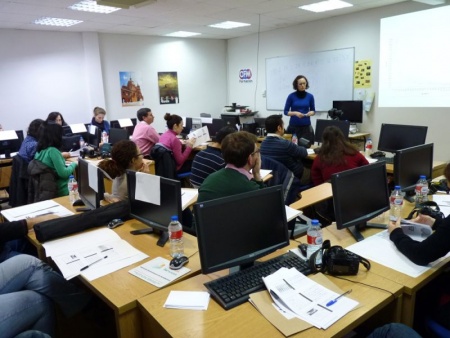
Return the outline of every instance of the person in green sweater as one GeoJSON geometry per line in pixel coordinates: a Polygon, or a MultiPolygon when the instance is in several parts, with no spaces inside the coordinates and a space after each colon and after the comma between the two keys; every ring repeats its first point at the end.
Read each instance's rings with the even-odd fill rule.
{"type": "Polygon", "coordinates": [[[245,131],[240,131],[228,135],[224,138],[221,145],[222,153],[226,166],[218,171],[209,175],[204,181],[199,189],[198,202],[202,202],[228,196],[247,192],[260,189],[264,187],[264,185],[260,175],[261,161],[259,150],[257,146],[257,140],[256,136],[245,131]]]}
{"type": "Polygon", "coordinates": [[[69,194],[67,185],[69,176],[72,175],[77,165],[77,162],[73,162],[68,166],[66,167],[64,158],[59,149],[60,149],[62,142],[63,130],[61,125],[53,122],[43,122],[39,131],[39,137],[35,159],[41,162],[55,171],[58,177],[57,182],[57,197],[65,196],[69,194]]]}

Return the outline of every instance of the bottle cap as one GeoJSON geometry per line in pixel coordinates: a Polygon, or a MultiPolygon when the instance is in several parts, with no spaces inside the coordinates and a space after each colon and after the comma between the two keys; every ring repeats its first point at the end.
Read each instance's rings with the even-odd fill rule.
{"type": "Polygon", "coordinates": [[[75,176],[71,175],[70,174],[69,179],[73,179],[74,177],[75,176]]]}
{"type": "Polygon", "coordinates": [[[401,190],[401,186],[397,185],[395,186],[395,190],[401,190]]]}
{"type": "Polygon", "coordinates": [[[171,221],[178,221],[178,216],[174,215],[172,216],[171,217],[171,221]]]}
{"type": "Polygon", "coordinates": [[[420,175],[420,179],[426,179],[426,176],[424,175],[420,175]]]}
{"type": "Polygon", "coordinates": [[[319,221],[316,219],[312,219],[311,221],[311,225],[319,225],[319,221]]]}

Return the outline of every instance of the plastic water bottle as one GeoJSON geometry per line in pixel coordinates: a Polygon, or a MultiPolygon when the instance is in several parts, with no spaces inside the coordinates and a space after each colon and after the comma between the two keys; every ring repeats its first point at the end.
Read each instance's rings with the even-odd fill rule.
{"type": "Polygon", "coordinates": [[[70,175],[69,178],[68,183],[68,187],[70,203],[74,203],[79,198],[78,193],[78,184],[73,175],[70,175]]]}
{"type": "Polygon", "coordinates": [[[171,221],[168,227],[170,247],[170,255],[175,258],[175,257],[179,257],[184,255],[184,254],[183,232],[181,223],[178,220],[178,216],[172,216],[171,221]]]}
{"type": "Polygon", "coordinates": [[[101,135],[102,135],[102,143],[108,143],[108,134],[105,132],[107,131],[103,131],[101,135]]]}
{"type": "Polygon", "coordinates": [[[85,142],[82,136],[81,135],[79,141],[80,149],[84,149],[83,148],[85,144],[85,142]]]}
{"type": "Polygon", "coordinates": [[[293,144],[298,145],[298,139],[296,134],[294,133],[292,136],[292,143],[295,143],[293,144]]]}
{"type": "MultiPolygon", "coordinates": [[[[313,253],[314,253],[322,248],[323,239],[322,230],[319,221],[316,219],[312,219],[309,227],[307,231],[307,258],[309,259],[313,253]]],[[[321,264],[322,260],[321,254],[318,254],[316,258],[316,264],[321,264]]]]}
{"type": "Polygon", "coordinates": [[[371,138],[368,138],[365,145],[365,156],[368,157],[372,154],[373,146],[373,144],[371,138]]]}
{"type": "Polygon", "coordinates": [[[395,187],[391,194],[390,199],[390,220],[392,221],[396,221],[400,216],[401,218],[401,212],[403,204],[403,201],[404,197],[400,186],[395,186],[395,187]]]}
{"type": "Polygon", "coordinates": [[[427,201],[428,199],[428,183],[425,175],[420,175],[420,177],[416,184],[415,189],[415,205],[417,206],[422,203],[427,201]]]}

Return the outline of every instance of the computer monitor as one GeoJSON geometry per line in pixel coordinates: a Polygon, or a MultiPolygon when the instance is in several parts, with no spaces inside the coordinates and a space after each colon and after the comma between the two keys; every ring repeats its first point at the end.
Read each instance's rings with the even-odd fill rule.
{"type": "Polygon", "coordinates": [[[77,176],[78,190],[81,201],[82,200],[86,207],[92,210],[100,207],[100,202],[104,197],[105,188],[104,185],[104,175],[101,169],[99,168],[93,163],[83,159],[79,158],[78,161],[77,176]]]}
{"type": "Polygon", "coordinates": [[[160,235],[158,243],[159,247],[164,245],[168,239],[168,226],[172,216],[176,215],[182,224],[182,210],[181,189],[181,185],[180,181],[160,177],[160,205],[154,204],[136,199],[136,172],[134,171],[127,170],[128,199],[130,204],[130,216],[151,227],[138,232],[139,233],[150,233],[154,232],[160,235]]]}
{"type": "Polygon", "coordinates": [[[282,186],[274,186],[250,192],[194,204],[194,210],[202,273],[206,274],[227,268],[243,268],[253,265],[255,260],[289,244],[289,238],[282,186]]]}
{"type": "Polygon", "coordinates": [[[215,136],[219,130],[225,126],[224,121],[221,119],[213,118],[212,121],[212,123],[203,123],[203,125],[207,127],[210,136],[213,141],[215,140],[215,136]]]}
{"type": "Polygon", "coordinates": [[[63,130],[63,136],[70,136],[72,135],[72,131],[69,125],[64,125],[66,126],[62,126],[63,130]]]}
{"type": "Polygon", "coordinates": [[[121,128],[120,124],[118,120],[111,120],[110,123],[110,128],[121,128]]]}
{"type": "Polygon", "coordinates": [[[220,118],[224,121],[224,125],[227,126],[227,125],[237,129],[236,125],[240,125],[240,120],[238,115],[226,115],[222,114],[220,118]]]}
{"type": "Polygon", "coordinates": [[[375,163],[333,174],[331,178],[335,216],[337,229],[348,229],[357,241],[365,239],[359,231],[368,227],[386,228],[385,224],[378,224],[368,223],[368,221],[390,209],[389,198],[389,192],[387,183],[386,168],[385,161],[375,163]]]}
{"type": "Polygon", "coordinates": [[[261,118],[255,117],[254,120],[257,128],[266,128],[265,123],[266,118],[261,118]]]}
{"type": "Polygon", "coordinates": [[[401,149],[409,148],[415,146],[424,144],[426,139],[427,131],[428,127],[426,126],[403,125],[393,124],[382,124],[381,127],[378,145],[378,150],[383,151],[394,153],[401,149]]]}
{"type": "Polygon", "coordinates": [[[316,125],[314,137],[314,141],[320,143],[322,142],[322,136],[325,128],[329,126],[335,126],[339,128],[343,133],[346,138],[348,138],[350,128],[350,124],[346,121],[334,120],[321,119],[317,119],[316,121],[316,125]]]}
{"type": "Polygon", "coordinates": [[[110,129],[109,138],[109,143],[111,143],[113,145],[118,142],[122,140],[127,140],[129,139],[129,135],[127,129],[117,128],[112,128],[110,129]]]}
{"type": "Polygon", "coordinates": [[[180,134],[185,137],[191,132],[192,124],[192,118],[188,117],[186,119],[185,117],[185,122],[184,127],[181,133],[180,134]]]}
{"type": "Polygon", "coordinates": [[[402,149],[397,152],[394,161],[394,184],[400,186],[402,191],[406,192],[405,198],[412,203],[414,200],[413,196],[415,192],[415,187],[420,175],[425,175],[431,181],[433,168],[433,143],[402,149]]]}
{"type": "Polygon", "coordinates": [[[88,131],[87,133],[87,137],[85,140],[88,144],[96,148],[98,148],[98,147],[101,142],[101,130],[95,126],[90,124],[87,124],[86,126],[88,131]]]}
{"type": "MultiPolygon", "coordinates": [[[[4,131],[5,135],[7,135],[11,134],[12,137],[1,137],[0,144],[0,155],[4,155],[6,159],[7,158],[10,158],[12,153],[14,153],[18,152],[23,141],[23,131],[19,130],[18,129],[15,133],[17,137],[13,137],[14,131],[4,131]]],[[[1,130],[0,133],[2,132],[1,130]]]]}
{"type": "Polygon", "coordinates": [[[342,111],[343,113],[339,118],[339,120],[344,121],[348,121],[351,123],[363,123],[363,101],[359,100],[352,101],[348,100],[344,101],[333,101],[333,108],[337,109],[342,111]]]}

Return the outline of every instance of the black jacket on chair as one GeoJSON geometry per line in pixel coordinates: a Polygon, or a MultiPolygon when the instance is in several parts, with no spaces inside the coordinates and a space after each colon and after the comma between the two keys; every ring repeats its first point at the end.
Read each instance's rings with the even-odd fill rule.
{"type": "Polygon", "coordinates": [[[12,169],[10,182],[9,187],[9,205],[12,207],[22,206],[27,204],[28,194],[28,189],[29,177],[27,169],[28,169],[28,162],[20,156],[18,155],[13,157],[12,164],[12,169]]]}
{"type": "Polygon", "coordinates": [[[158,144],[156,144],[151,151],[151,157],[155,162],[155,174],[159,176],[171,179],[176,179],[176,165],[174,157],[172,152],[163,146],[158,144]]]}
{"type": "Polygon", "coordinates": [[[28,166],[28,173],[30,177],[29,181],[28,190],[28,199],[29,203],[32,203],[52,199],[57,197],[58,188],[56,182],[58,177],[56,172],[52,169],[46,165],[39,161],[35,159],[30,162],[28,166]]]}

